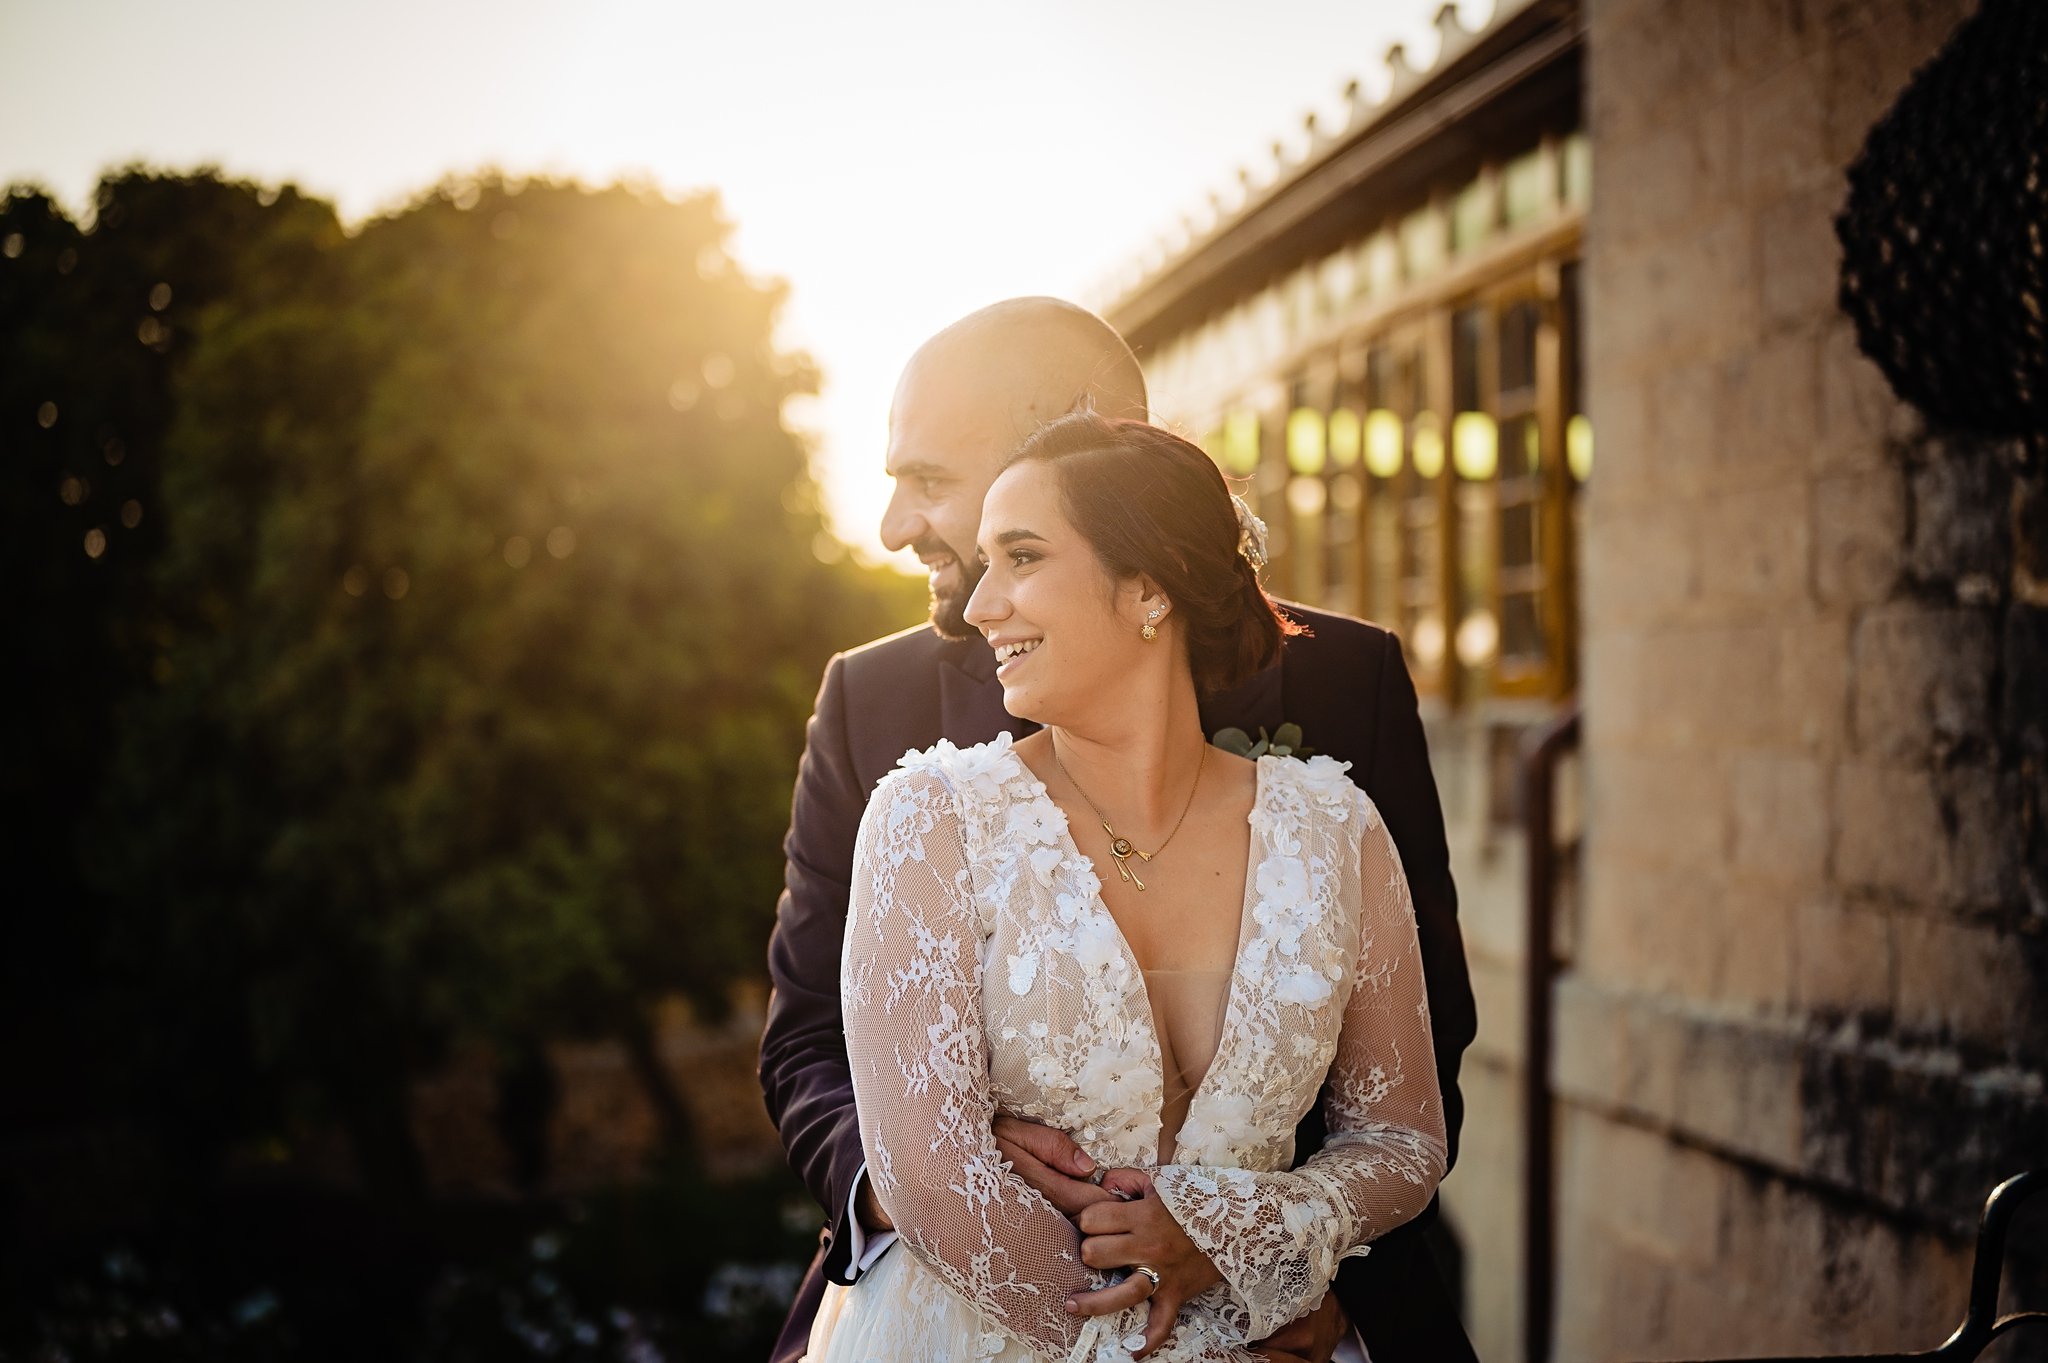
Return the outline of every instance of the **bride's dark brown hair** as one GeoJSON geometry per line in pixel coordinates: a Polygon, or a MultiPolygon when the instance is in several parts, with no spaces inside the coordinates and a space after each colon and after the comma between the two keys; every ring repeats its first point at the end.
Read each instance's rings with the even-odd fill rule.
{"type": "Polygon", "coordinates": [[[1147,576],[1162,589],[1180,623],[1197,692],[1205,695],[1228,689],[1275,661],[1285,637],[1303,633],[1303,626],[1284,615],[1260,584],[1255,568],[1239,551],[1240,527],[1229,491],[1217,466],[1193,443],[1141,420],[1109,420],[1084,410],[1064,416],[1041,427],[1014,452],[1008,463],[1041,462],[1051,464],[1068,518],[1114,578],[1147,576]]]}

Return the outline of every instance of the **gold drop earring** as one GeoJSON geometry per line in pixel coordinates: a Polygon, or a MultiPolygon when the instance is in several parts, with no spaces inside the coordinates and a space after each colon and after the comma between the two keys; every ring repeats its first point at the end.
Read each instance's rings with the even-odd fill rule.
{"type": "Polygon", "coordinates": [[[1149,612],[1146,622],[1142,625],[1141,632],[1142,638],[1148,641],[1155,640],[1158,632],[1153,622],[1163,613],[1162,608],[1154,608],[1149,612]]]}

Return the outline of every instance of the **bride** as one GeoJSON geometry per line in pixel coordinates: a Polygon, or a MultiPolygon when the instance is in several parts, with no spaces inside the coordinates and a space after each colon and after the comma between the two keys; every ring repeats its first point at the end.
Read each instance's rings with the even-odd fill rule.
{"type": "Polygon", "coordinates": [[[860,830],[842,970],[842,1003],[869,1179],[903,1242],[851,1288],[832,1287],[811,1335],[811,1360],[1234,1360],[1321,1301],[1340,1260],[1427,1207],[1445,1166],[1444,1130],[1412,910],[1395,847],[1371,802],[1330,758],[1243,760],[1204,742],[1196,696],[1232,685],[1271,662],[1291,628],[1258,584],[1259,528],[1200,450],[1158,428],[1079,413],[1051,423],[1026,442],[987,493],[978,543],[988,567],[966,614],[996,650],[1006,709],[1046,726],[1023,740],[913,752],[875,790],[860,830]],[[1003,1112],[1068,1131],[1104,1170],[1104,1197],[1071,1222],[1009,1169],[990,1130],[1003,1112]],[[1295,1169],[1294,1129],[1320,1094],[1330,1137],[1295,1169]]]}

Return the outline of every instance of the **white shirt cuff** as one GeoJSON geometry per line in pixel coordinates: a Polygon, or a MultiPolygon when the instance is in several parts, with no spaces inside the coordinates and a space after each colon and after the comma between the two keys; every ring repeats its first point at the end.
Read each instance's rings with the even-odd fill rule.
{"type": "Polygon", "coordinates": [[[870,1237],[862,1226],[858,1213],[861,1192],[866,1182],[866,1167],[863,1163],[852,1186],[847,1207],[850,1243],[849,1250],[849,1277],[856,1280],[872,1266],[895,1243],[897,1236],[894,1230],[879,1232],[870,1237]]]}

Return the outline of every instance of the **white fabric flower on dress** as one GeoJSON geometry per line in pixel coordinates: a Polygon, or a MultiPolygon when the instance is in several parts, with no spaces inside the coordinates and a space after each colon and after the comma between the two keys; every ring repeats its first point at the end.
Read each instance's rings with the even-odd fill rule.
{"type": "Polygon", "coordinates": [[[1036,978],[1039,962],[1038,953],[1028,952],[1021,955],[1011,954],[1007,956],[1009,986],[1013,994],[1021,997],[1029,993],[1036,978]]]}
{"type": "Polygon", "coordinates": [[[1297,964],[1283,971],[1275,987],[1275,994],[1281,1001],[1305,1007],[1316,1007],[1326,1001],[1333,991],[1331,984],[1320,972],[1305,964],[1297,964]]]}
{"type": "Polygon", "coordinates": [[[1178,1141],[1196,1163],[1228,1166],[1238,1162],[1232,1152],[1244,1144],[1255,1140],[1260,1136],[1253,1100],[1246,1094],[1198,1094],[1179,1133],[1178,1141]]]}
{"type": "Polygon", "coordinates": [[[1074,956],[1084,969],[1091,972],[1107,971],[1114,965],[1121,964],[1122,942],[1114,921],[1106,913],[1089,913],[1074,929],[1074,956]]]}
{"type": "Polygon", "coordinates": [[[1284,1226],[1289,1236],[1299,1243],[1305,1241],[1309,1231],[1323,1219],[1333,1214],[1327,1202],[1320,1199],[1312,1199],[1287,1203],[1282,1209],[1284,1226]]]}
{"type": "Polygon", "coordinates": [[[1308,897],[1308,871],[1299,857],[1270,857],[1261,862],[1256,873],[1255,889],[1261,898],[1273,902],[1276,910],[1290,915],[1308,897]]]}
{"type": "Polygon", "coordinates": [[[1006,819],[1008,831],[1029,846],[1053,846],[1066,828],[1056,804],[1048,799],[1011,804],[1006,819]]]}
{"type": "Polygon", "coordinates": [[[1352,797],[1350,792],[1356,789],[1348,776],[1351,764],[1319,753],[1303,762],[1303,780],[1319,794],[1340,796],[1343,802],[1348,803],[1352,797]]]}
{"type": "Polygon", "coordinates": [[[1137,1080],[1142,1058],[1127,1044],[1111,1041],[1105,1041],[1090,1048],[1077,1077],[1078,1087],[1083,1097],[1110,1108],[1121,1105],[1124,1094],[1142,1087],[1141,1081],[1128,1089],[1123,1087],[1127,1082],[1137,1080]]]}
{"type": "Polygon", "coordinates": [[[1033,1084],[1044,1090],[1054,1090],[1064,1077],[1065,1067],[1060,1058],[1050,1051],[1040,1050],[1032,1054],[1028,1063],[1027,1072],[1033,1084]]]}
{"type": "Polygon", "coordinates": [[[927,750],[909,750],[899,762],[899,767],[911,771],[931,770],[943,773],[953,785],[956,793],[971,795],[978,803],[999,799],[1002,793],[1001,780],[1010,765],[1011,734],[1004,732],[991,742],[962,749],[944,738],[927,750]]]}

